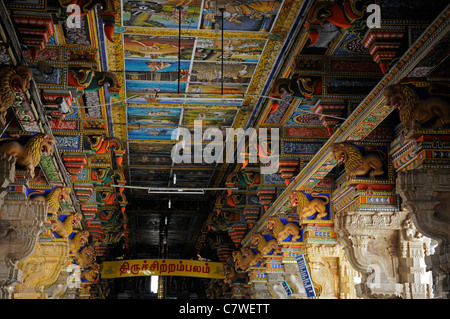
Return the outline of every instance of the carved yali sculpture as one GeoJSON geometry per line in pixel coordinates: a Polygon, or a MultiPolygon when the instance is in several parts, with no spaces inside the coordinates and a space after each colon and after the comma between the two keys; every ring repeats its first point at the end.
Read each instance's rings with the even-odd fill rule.
{"type": "Polygon", "coordinates": [[[321,219],[329,214],[326,209],[326,206],[329,202],[329,198],[326,196],[319,196],[315,194],[310,195],[316,198],[309,200],[303,192],[299,191],[294,191],[289,197],[289,204],[293,207],[297,207],[297,210],[296,210],[300,220],[307,218],[313,215],[317,212],[316,220],[321,219]],[[325,198],[325,201],[321,199],[319,198],[325,198]]]}
{"type": "Polygon", "coordinates": [[[370,177],[375,179],[375,176],[384,175],[383,160],[378,152],[369,152],[363,156],[359,150],[356,146],[349,142],[334,143],[332,147],[332,152],[335,160],[339,163],[343,163],[348,176],[355,179],[356,175],[364,175],[370,172],[370,177]]]}
{"type": "MultiPolygon", "coordinates": [[[[431,128],[442,128],[450,124],[450,104],[449,100],[438,96],[432,96],[424,100],[423,101],[412,88],[406,85],[398,84],[389,86],[385,89],[384,94],[387,105],[393,108],[397,108],[399,111],[400,120],[405,127],[407,132],[411,131],[413,129],[419,129],[425,125],[431,128]]],[[[449,93],[439,95],[450,97],[449,93]]]]}
{"type": "Polygon", "coordinates": [[[30,82],[32,78],[32,73],[30,69],[25,67],[19,66],[7,66],[0,69],[0,120],[1,124],[5,125],[6,120],[5,119],[8,108],[12,106],[15,100],[15,96],[14,93],[19,90],[23,91],[27,91],[30,87],[30,82]]]}
{"type": "Polygon", "coordinates": [[[50,215],[58,217],[58,212],[60,207],[60,203],[63,201],[68,201],[70,197],[71,189],[72,188],[67,187],[61,188],[63,187],[57,187],[52,190],[45,196],[36,196],[31,198],[31,200],[39,201],[43,201],[48,203],[48,214],[52,214],[50,215]]]}
{"type": "Polygon", "coordinates": [[[89,237],[89,231],[85,230],[84,231],[80,231],[75,233],[75,235],[71,238],[69,238],[69,251],[73,253],[79,251],[81,247],[88,243],[89,237]]]}
{"type": "Polygon", "coordinates": [[[270,217],[267,223],[267,228],[271,230],[272,230],[274,236],[279,242],[282,241],[286,240],[288,237],[292,235],[291,241],[296,241],[296,240],[301,238],[300,231],[300,227],[295,223],[289,222],[285,224],[284,225],[280,218],[274,217],[270,217]]]}
{"type": "MultiPolygon", "coordinates": [[[[0,145],[0,151],[9,155],[15,156],[17,159],[17,164],[26,168],[29,175],[34,179],[34,169],[40,162],[42,154],[50,155],[54,152],[55,140],[54,136],[48,134],[38,133],[32,137],[23,145],[16,141],[9,141],[4,143],[0,145]]],[[[2,138],[0,141],[8,139],[13,139],[11,138],[2,138]]]]}
{"type": "Polygon", "coordinates": [[[281,248],[279,246],[277,242],[277,240],[273,239],[266,240],[266,239],[263,234],[259,233],[254,233],[251,240],[251,243],[256,246],[256,249],[261,252],[262,255],[266,255],[271,253],[273,250],[273,254],[277,254],[281,252],[281,248]]]}
{"type": "Polygon", "coordinates": [[[251,248],[249,247],[243,247],[241,250],[242,254],[245,259],[249,259],[249,267],[255,266],[256,265],[260,263],[265,261],[265,260],[262,255],[261,252],[259,252],[255,254],[251,248]]]}
{"type": "Polygon", "coordinates": [[[81,249],[81,250],[74,253],[74,261],[82,268],[87,269],[91,267],[93,268],[97,267],[96,260],[96,254],[95,250],[93,246],[86,246],[81,249]]]}
{"type": "Polygon", "coordinates": [[[65,220],[56,219],[58,220],[52,222],[53,230],[53,232],[57,234],[59,236],[65,239],[68,239],[69,235],[73,232],[73,227],[75,226],[79,226],[82,218],[81,214],[77,213],[73,213],[68,215],[63,219],[65,220]]]}

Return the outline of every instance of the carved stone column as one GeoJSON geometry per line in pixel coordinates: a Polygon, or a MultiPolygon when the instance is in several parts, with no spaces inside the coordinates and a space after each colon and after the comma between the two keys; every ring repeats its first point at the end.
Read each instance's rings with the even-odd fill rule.
{"type": "Polygon", "coordinates": [[[424,169],[399,172],[397,180],[397,191],[403,199],[403,203],[411,213],[414,224],[422,234],[437,241],[438,245],[434,253],[425,259],[427,269],[432,271],[434,284],[434,295],[438,298],[450,298],[450,248],[449,244],[450,224],[450,174],[449,170],[427,170],[424,169]]]}
{"type": "Polygon", "coordinates": [[[254,299],[271,299],[272,297],[270,293],[268,292],[267,288],[266,283],[260,282],[254,282],[249,284],[250,288],[251,298],[254,299]]]}
{"type": "Polygon", "coordinates": [[[0,299],[10,299],[10,294],[15,284],[21,282],[22,278],[22,272],[18,267],[18,262],[27,258],[32,253],[35,248],[39,234],[44,230],[44,226],[47,216],[47,204],[42,202],[5,200],[1,208],[0,215],[0,299]]]}
{"type": "Polygon", "coordinates": [[[360,277],[359,273],[350,267],[349,263],[340,244],[306,244],[303,248],[303,252],[307,257],[309,270],[318,299],[351,299],[356,297],[355,290],[355,280],[360,277]]]}
{"type": "Polygon", "coordinates": [[[0,151],[0,211],[3,204],[4,199],[8,192],[7,188],[9,184],[14,182],[15,169],[16,157],[8,155],[0,151]]]}
{"type": "Polygon", "coordinates": [[[431,294],[426,277],[425,270],[420,267],[429,248],[430,240],[424,237],[420,238],[410,234],[416,230],[408,222],[408,211],[388,212],[360,211],[348,211],[335,215],[335,229],[339,234],[350,263],[362,276],[361,284],[356,285],[357,295],[366,298],[428,298],[431,294]]]}
{"type": "Polygon", "coordinates": [[[268,273],[267,276],[268,281],[267,284],[267,289],[268,291],[271,295],[273,299],[286,299],[288,298],[287,294],[282,285],[283,281],[284,283],[284,278],[282,274],[278,273],[268,273]]]}
{"type": "Polygon", "coordinates": [[[48,295],[43,291],[48,287],[57,281],[58,278],[62,269],[66,264],[69,254],[69,245],[66,239],[59,241],[38,241],[35,250],[32,255],[25,260],[20,262],[18,266],[23,272],[23,279],[22,283],[15,286],[15,292],[13,295],[13,299],[47,299],[48,295]]]}

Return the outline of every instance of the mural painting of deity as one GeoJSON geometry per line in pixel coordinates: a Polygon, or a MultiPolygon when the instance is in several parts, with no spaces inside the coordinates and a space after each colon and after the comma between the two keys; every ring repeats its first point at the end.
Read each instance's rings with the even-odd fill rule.
{"type": "Polygon", "coordinates": [[[223,25],[223,30],[247,31],[266,32],[270,31],[276,19],[278,13],[283,4],[283,0],[269,1],[256,1],[252,0],[242,1],[216,0],[218,1],[209,0],[205,0],[203,6],[201,29],[212,29],[216,23],[221,24],[222,19],[218,8],[224,8],[223,25]]]}
{"type": "Polygon", "coordinates": [[[224,61],[233,62],[258,62],[264,49],[267,40],[247,39],[236,39],[230,38],[224,39],[223,50],[222,47],[221,39],[205,38],[198,38],[196,42],[196,47],[194,55],[194,60],[201,61],[222,61],[222,51],[224,55],[223,58],[224,61]]]}
{"type": "Polygon", "coordinates": [[[157,0],[153,1],[131,0],[123,0],[122,12],[123,16],[123,26],[130,26],[154,28],[179,28],[181,23],[181,28],[188,29],[197,28],[200,20],[200,16],[201,0],[157,0]],[[176,8],[180,6],[180,10],[176,8]]]}

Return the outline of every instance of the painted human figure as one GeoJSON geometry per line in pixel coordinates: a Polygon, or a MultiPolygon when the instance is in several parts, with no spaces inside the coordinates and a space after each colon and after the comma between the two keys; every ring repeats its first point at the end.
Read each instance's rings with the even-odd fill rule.
{"type": "Polygon", "coordinates": [[[203,24],[202,28],[205,29],[211,29],[213,24],[216,22],[215,16],[215,12],[212,0],[205,0],[203,10],[203,24]]]}
{"type": "Polygon", "coordinates": [[[168,20],[173,20],[175,24],[178,24],[183,23],[187,24],[190,22],[186,20],[186,19],[189,7],[193,0],[181,0],[176,7],[172,7],[172,12],[171,16],[169,16],[168,20]]]}

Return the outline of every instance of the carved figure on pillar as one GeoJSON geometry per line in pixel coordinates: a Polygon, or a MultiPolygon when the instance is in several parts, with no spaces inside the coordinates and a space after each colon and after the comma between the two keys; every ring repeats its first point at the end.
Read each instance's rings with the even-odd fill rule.
{"type": "Polygon", "coordinates": [[[289,222],[285,224],[284,225],[280,218],[274,217],[270,217],[267,223],[267,228],[273,231],[273,234],[275,238],[279,241],[283,241],[287,239],[288,237],[292,235],[291,240],[291,241],[295,241],[301,238],[300,231],[300,227],[295,223],[289,222]]]}
{"type": "Polygon", "coordinates": [[[60,202],[64,201],[68,201],[70,198],[71,188],[67,187],[61,188],[63,187],[57,187],[52,190],[45,196],[41,195],[31,197],[34,194],[30,194],[31,199],[31,200],[47,202],[48,204],[48,215],[57,217],[59,216],[58,212],[60,207],[60,202]]]}
{"type": "Polygon", "coordinates": [[[311,42],[311,46],[315,44],[319,37],[319,28],[327,21],[338,27],[345,29],[348,29],[352,27],[352,23],[357,20],[362,18],[365,10],[364,1],[360,1],[344,0],[342,5],[338,4],[334,2],[324,1],[317,2],[310,11],[305,26],[308,31],[311,42]]]}
{"type": "MultiPolygon", "coordinates": [[[[35,177],[34,171],[35,167],[40,163],[41,157],[43,154],[50,155],[54,152],[55,140],[54,136],[48,134],[38,133],[33,136],[23,145],[16,141],[9,141],[4,143],[0,145],[0,152],[15,156],[17,159],[17,164],[26,168],[29,175],[33,178],[35,177]]],[[[2,138],[0,141],[8,139],[16,139],[14,138],[2,138]]]]}
{"type": "Polygon", "coordinates": [[[297,207],[296,210],[300,220],[310,217],[316,213],[318,213],[315,219],[319,220],[328,215],[326,206],[329,202],[329,198],[326,196],[318,196],[315,194],[311,194],[314,198],[310,201],[307,197],[303,192],[299,191],[294,191],[289,197],[289,204],[293,207],[297,207]],[[325,198],[325,201],[321,199],[319,198],[325,198]]]}
{"type": "Polygon", "coordinates": [[[83,230],[85,231],[80,231],[75,233],[75,235],[71,238],[69,238],[69,251],[73,253],[79,251],[81,247],[88,243],[89,233],[89,231],[83,230]]]}
{"type": "Polygon", "coordinates": [[[73,232],[73,227],[75,226],[79,226],[82,218],[81,214],[77,213],[74,213],[67,216],[63,219],[58,219],[52,223],[53,225],[53,230],[58,236],[63,238],[68,239],[69,235],[73,232]]]}
{"type": "Polygon", "coordinates": [[[30,88],[30,83],[33,75],[30,69],[22,66],[7,66],[0,69],[0,123],[5,126],[6,120],[7,109],[12,106],[15,100],[15,94],[14,94],[17,90],[26,91],[30,88]]]}
{"type": "MultiPolygon", "coordinates": [[[[440,129],[450,125],[450,94],[439,94],[443,96],[447,96],[447,99],[439,96],[431,96],[425,99],[421,99],[419,96],[410,86],[402,84],[388,86],[384,92],[386,103],[392,108],[397,108],[399,111],[400,120],[406,129],[407,133],[414,129],[419,129],[425,127],[440,129]]],[[[433,86],[427,92],[432,93],[433,86]]]]}
{"type": "Polygon", "coordinates": [[[267,240],[262,233],[254,233],[251,240],[251,243],[256,246],[257,250],[261,252],[264,255],[271,254],[277,254],[281,253],[281,249],[275,239],[271,239],[267,240]]]}
{"type": "Polygon", "coordinates": [[[334,143],[331,150],[335,160],[339,163],[343,163],[348,176],[352,179],[358,175],[365,175],[370,172],[370,176],[373,180],[377,176],[383,175],[385,171],[384,170],[383,159],[378,152],[369,152],[363,156],[357,147],[353,144],[349,142],[334,143]]]}
{"type": "Polygon", "coordinates": [[[311,98],[315,96],[322,96],[322,77],[297,77],[291,79],[283,78],[276,81],[274,91],[281,94],[285,92],[293,96],[293,97],[302,99],[305,98],[311,98]]]}

